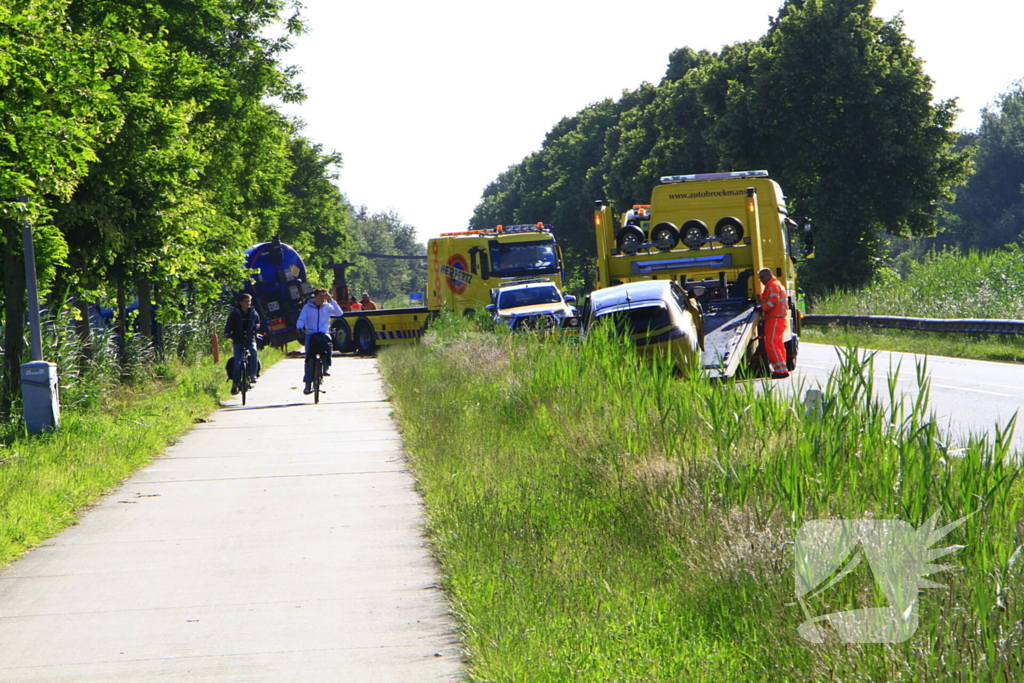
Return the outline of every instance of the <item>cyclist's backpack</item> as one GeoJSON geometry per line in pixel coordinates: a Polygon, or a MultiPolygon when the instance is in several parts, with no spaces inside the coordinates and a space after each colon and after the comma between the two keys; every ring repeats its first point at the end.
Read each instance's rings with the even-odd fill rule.
{"type": "Polygon", "coordinates": [[[234,358],[233,356],[229,356],[226,363],[225,368],[227,375],[227,380],[233,380],[234,376],[233,370],[234,358]]]}

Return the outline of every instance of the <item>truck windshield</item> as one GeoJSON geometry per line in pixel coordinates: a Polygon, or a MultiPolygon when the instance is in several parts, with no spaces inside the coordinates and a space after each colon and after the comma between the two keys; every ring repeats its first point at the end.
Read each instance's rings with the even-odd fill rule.
{"type": "Polygon", "coordinates": [[[505,243],[494,241],[490,243],[491,270],[494,275],[502,277],[536,274],[556,273],[560,270],[554,243],[548,240],[527,242],[505,243]]]}
{"type": "Polygon", "coordinates": [[[498,308],[503,309],[544,304],[558,303],[562,300],[557,287],[552,286],[548,287],[534,287],[501,292],[498,303],[498,308]]]}

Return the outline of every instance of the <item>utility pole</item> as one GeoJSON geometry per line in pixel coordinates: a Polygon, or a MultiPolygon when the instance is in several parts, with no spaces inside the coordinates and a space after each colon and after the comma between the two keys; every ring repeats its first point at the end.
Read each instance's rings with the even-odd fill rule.
{"type": "Polygon", "coordinates": [[[57,368],[56,364],[44,361],[42,357],[42,338],[34,244],[31,222],[28,218],[28,197],[22,194],[20,201],[25,205],[25,216],[22,222],[23,246],[28,302],[31,354],[31,362],[21,365],[21,380],[23,404],[23,415],[29,432],[34,434],[54,430],[59,426],[60,413],[57,368]]]}

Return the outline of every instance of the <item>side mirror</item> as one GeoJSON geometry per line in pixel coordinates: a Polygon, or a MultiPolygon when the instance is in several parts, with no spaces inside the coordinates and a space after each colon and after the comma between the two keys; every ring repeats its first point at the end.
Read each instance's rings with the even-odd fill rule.
{"type": "Polygon", "coordinates": [[[574,303],[577,301],[577,297],[573,295],[566,295],[565,294],[564,299],[566,303],[574,303]]]}
{"type": "Polygon", "coordinates": [[[804,245],[803,254],[805,258],[814,258],[815,254],[814,241],[814,232],[812,223],[810,219],[807,219],[803,224],[802,228],[803,232],[803,241],[804,245]]]}
{"type": "Polygon", "coordinates": [[[706,292],[706,287],[697,285],[689,289],[690,294],[695,297],[702,297],[706,292]]]}
{"type": "Polygon", "coordinates": [[[497,310],[497,307],[493,304],[489,304],[485,306],[485,310],[486,310],[493,313],[497,310]]]}

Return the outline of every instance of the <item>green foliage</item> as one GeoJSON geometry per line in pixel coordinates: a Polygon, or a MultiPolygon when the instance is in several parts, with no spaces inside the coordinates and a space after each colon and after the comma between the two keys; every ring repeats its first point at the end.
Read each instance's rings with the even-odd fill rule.
{"type": "Polygon", "coordinates": [[[920,261],[908,261],[901,266],[906,272],[901,276],[894,273],[886,279],[856,291],[838,291],[814,303],[813,312],[824,314],[881,315],[938,318],[1024,319],[1024,249],[1017,245],[1011,245],[1002,249],[986,253],[973,251],[965,254],[954,250],[929,253],[920,261]]]}
{"type": "MultiPolygon", "coordinates": [[[[300,136],[302,123],[285,118],[269,101],[298,101],[303,97],[293,70],[280,63],[292,37],[304,31],[299,15],[283,16],[287,7],[301,5],[280,0],[198,0],[186,4],[140,0],[23,0],[0,7],[0,243],[4,248],[4,320],[17,322],[6,325],[4,383],[0,390],[0,415],[7,415],[16,393],[17,362],[22,358],[24,303],[21,220],[33,221],[42,296],[61,301],[71,296],[78,304],[116,299],[121,312],[135,295],[142,304],[138,332],[149,337],[148,301],[156,300],[162,322],[180,321],[182,305],[216,299],[225,285],[238,285],[245,276],[242,254],[249,246],[279,234],[300,244],[316,278],[325,277],[324,266],[343,256],[348,208],[334,181],[341,158],[300,136]]],[[[122,312],[117,333],[121,379],[132,377],[132,338],[122,312]]]]}
{"type": "Polygon", "coordinates": [[[871,0],[789,0],[759,41],[729,45],[716,54],[683,48],[672,53],[666,77],[659,86],[643,85],[614,102],[597,103],[555,125],[539,150],[505,172],[486,189],[472,220],[474,228],[507,221],[553,221],[569,256],[571,274],[590,278],[589,263],[595,248],[591,218],[592,200],[606,199],[622,210],[634,203],[646,203],[659,176],[669,174],[767,168],[794,200],[790,208],[795,215],[814,215],[819,226],[818,259],[807,270],[807,285],[821,289],[869,282],[886,249],[882,235],[917,236],[933,234],[940,205],[966,173],[970,151],[955,148],[956,136],[950,129],[956,111],[953,102],[931,103],[931,85],[898,18],[888,22],[871,16],[871,0]]]}
{"type": "Polygon", "coordinates": [[[288,209],[280,216],[278,233],[283,241],[291,245],[303,257],[309,280],[318,285],[329,285],[333,280],[333,272],[328,266],[342,261],[349,250],[349,234],[350,208],[341,192],[335,184],[342,161],[339,153],[325,153],[322,147],[306,138],[293,135],[289,143],[289,157],[294,170],[285,188],[291,200],[288,209]]]}
{"type": "Polygon", "coordinates": [[[426,254],[424,246],[416,241],[415,227],[405,223],[394,211],[371,213],[364,205],[354,212],[352,219],[352,229],[353,243],[350,249],[350,261],[356,264],[347,275],[351,295],[359,298],[364,291],[379,302],[397,299],[407,301],[408,293],[425,291],[425,272],[420,266],[421,261],[416,260],[372,258],[357,255],[363,253],[390,255],[417,256],[426,254]]]}
{"type": "MultiPolygon", "coordinates": [[[[1017,533],[1021,488],[1018,465],[1008,453],[1006,435],[954,448],[928,412],[926,368],[919,368],[919,390],[899,399],[893,382],[876,387],[871,359],[851,351],[824,389],[820,411],[806,410],[797,397],[747,383],[710,383],[699,377],[675,379],[663,368],[638,366],[632,349],[615,339],[588,339],[581,345],[540,344],[524,336],[495,335],[452,318],[434,327],[422,345],[390,348],[379,357],[427,507],[427,524],[463,634],[472,680],[509,681],[935,680],[944,676],[966,680],[1014,681],[1021,665],[1021,604],[1006,598],[1022,588],[1017,533]],[[897,517],[917,527],[939,510],[942,524],[979,511],[945,543],[967,545],[948,561],[964,571],[934,576],[950,589],[928,589],[920,596],[920,630],[900,645],[848,645],[833,639],[817,646],[799,638],[796,628],[805,618],[793,601],[792,533],[805,521],[823,518],[897,517]]],[[[848,581],[837,587],[827,612],[864,601],[863,586],[848,581]]]]}
{"type": "Polygon", "coordinates": [[[948,208],[951,214],[946,234],[939,236],[943,243],[954,244],[964,249],[989,249],[1024,239],[1024,197],[1021,192],[1024,181],[1024,82],[1019,82],[999,97],[994,108],[982,112],[982,122],[977,134],[969,136],[966,142],[976,149],[975,172],[957,192],[956,201],[948,208]]]}

